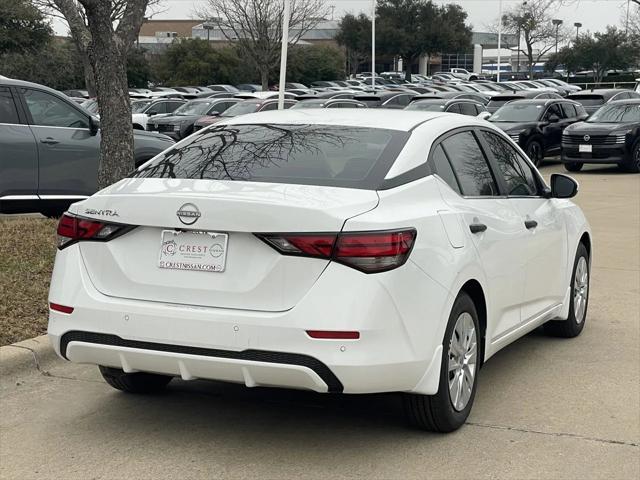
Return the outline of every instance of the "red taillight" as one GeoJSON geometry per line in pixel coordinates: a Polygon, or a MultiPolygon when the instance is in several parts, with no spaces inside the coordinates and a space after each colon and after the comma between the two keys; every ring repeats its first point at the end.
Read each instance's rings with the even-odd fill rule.
{"type": "Polygon", "coordinates": [[[50,302],[49,306],[51,310],[52,310],[67,314],[71,314],[74,310],[74,308],[72,307],[67,306],[54,303],[50,302]]]}
{"type": "Polygon", "coordinates": [[[309,337],[316,339],[338,339],[355,340],[360,338],[360,333],[357,331],[330,331],[310,330],[305,331],[309,337]]]}
{"type": "Polygon", "coordinates": [[[116,233],[121,233],[125,227],[124,225],[112,224],[78,217],[68,214],[64,214],[60,219],[57,229],[58,247],[61,249],[77,241],[84,240],[107,240],[114,237],[116,233]]]}
{"type": "Polygon", "coordinates": [[[366,273],[374,273],[386,271],[396,268],[404,264],[410,253],[416,236],[416,229],[405,230],[344,233],[336,234],[259,234],[258,237],[283,254],[331,259],[357,269],[366,273]]]}

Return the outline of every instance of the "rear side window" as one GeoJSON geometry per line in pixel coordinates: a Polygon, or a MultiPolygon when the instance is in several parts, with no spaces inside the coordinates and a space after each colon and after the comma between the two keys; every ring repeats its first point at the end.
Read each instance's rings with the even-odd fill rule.
{"type": "Polygon", "coordinates": [[[308,125],[261,124],[257,125],[234,125],[222,126],[193,135],[182,145],[175,147],[161,155],[143,169],[135,172],[132,177],[196,179],[284,183],[370,189],[380,188],[386,174],[409,137],[409,133],[387,129],[326,125],[308,125]]]}
{"type": "Polygon", "coordinates": [[[5,87],[0,87],[0,123],[19,124],[19,120],[17,111],[16,106],[11,93],[9,89],[5,87]]]}
{"type": "Polygon", "coordinates": [[[498,195],[498,190],[490,170],[486,159],[472,132],[462,132],[453,135],[442,141],[442,145],[447,156],[450,160],[454,173],[458,180],[463,195],[468,196],[493,196],[498,195]]]}
{"type": "Polygon", "coordinates": [[[458,193],[461,193],[458,183],[452,168],[441,146],[439,145],[435,147],[432,155],[432,159],[435,171],[452,189],[458,193]]]}
{"type": "Polygon", "coordinates": [[[486,131],[482,131],[482,135],[495,159],[499,170],[495,175],[501,175],[506,185],[507,195],[514,196],[534,196],[538,194],[537,183],[531,168],[527,163],[507,141],[495,134],[486,131]]]}
{"type": "Polygon", "coordinates": [[[453,103],[455,104],[451,104],[447,109],[446,112],[460,114],[461,112],[461,108],[459,103],[453,103]]]}
{"type": "Polygon", "coordinates": [[[465,102],[460,104],[460,109],[462,114],[467,115],[473,116],[477,115],[477,111],[474,104],[467,102],[465,102]]]}

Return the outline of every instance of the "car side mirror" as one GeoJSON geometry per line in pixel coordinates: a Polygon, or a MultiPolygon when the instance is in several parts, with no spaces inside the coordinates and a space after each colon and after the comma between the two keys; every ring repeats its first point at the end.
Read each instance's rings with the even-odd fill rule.
{"type": "Polygon", "coordinates": [[[552,174],[550,179],[551,187],[551,197],[556,198],[573,198],[578,192],[579,186],[577,181],[567,175],[559,174],[552,174]]]}
{"type": "Polygon", "coordinates": [[[91,136],[96,136],[100,128],[100,121],[97,117],[93,116],[92,115],[89,119],[89,131],[91,136]]]}
{"type": "Polygon", "coordinates": [[[547,119],[549,123],[555,123],[559,122],[560,119],[558,115],[554,114],[550,114],[552,115],[549,115],[548,119],[547,119]]]}
{"type": "Polygon", "coordinates": [[[482,120],[487,120],[492,115],[491,113],[487,111],[483,111],[478,114],[477,117],[478,118],[482,120]]]}
{"type": "Polygon", "coordinates": [[[153,116],[159,113],[157,112],[159,111],[149,111],[147,112],[146,112],[148,116],[153,116]]]}
{"type": "Polygon", "coordinates": [[[219,116],[221,112],[217,111],[214,110],[209,113],[209,116],[219,116]]]}

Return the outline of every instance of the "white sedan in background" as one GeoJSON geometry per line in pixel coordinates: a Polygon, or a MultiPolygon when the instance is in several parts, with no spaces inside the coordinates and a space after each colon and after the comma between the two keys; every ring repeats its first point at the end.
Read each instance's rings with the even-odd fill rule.
{"type": "Polygon", "coordinates": [[[569,338],[580,334],[586,322],[592,239],[583,211],[568,199],[577,193],[577,182],[561,174],[552,175],[550,188],[510,137],[486,122],[462,115],[388,110],[320,109],[276,111],[232,118],[195,133],[140,167],[133,175],[72,206],[59,222],[57,255],[51,284],[49,334],[58,354],[69,361],[98,365],[107,383],[128,393],[162,390],[173,377],[211,379],[242,383],[249,387],[271,386],[340,393],[402,392],[409,419],[418,427],[447,433],[463,425],[472,407],[481,365],[502,348],[541,325],[552,334],[569,338]]]}

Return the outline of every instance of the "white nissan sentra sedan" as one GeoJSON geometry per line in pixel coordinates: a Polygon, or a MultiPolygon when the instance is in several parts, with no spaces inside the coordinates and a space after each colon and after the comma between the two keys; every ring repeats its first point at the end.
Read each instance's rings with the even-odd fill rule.
{"type": "Polygon", "coordinates": [[[500,349],[539,326],[560,337],[576,337],[584,327],[587,309],[592,242],[589,226],[581,210],[569,200],[579,188],[573,179],[556,173],[548,186],[517,145],[487,122],[456,114],[379,110],[332,109],[268,112],[229,119],[188,137],[137,169],[133,174],[70,208],[59,222],[57,256],[51,284],[49,334],[59,355],[73,362],[96,364],[109,385],[129,393],[162,390],[173,377],[208,379],[242,383],[249,387],[271,386],[337,393],[403,392],[408,419],[423,428],[447,433],[463,424],[472,408],[480,366],[500,349]]]}

